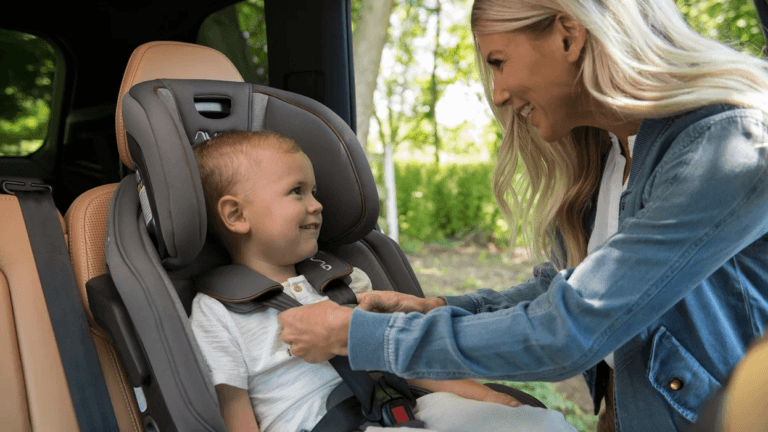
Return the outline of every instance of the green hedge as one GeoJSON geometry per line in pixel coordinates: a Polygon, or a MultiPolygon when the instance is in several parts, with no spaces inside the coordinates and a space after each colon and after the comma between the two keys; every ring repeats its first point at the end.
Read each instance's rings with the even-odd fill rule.
{"type": "MultiPolygon", "coordinates": [[[[396,162],[395,172],[400,235],[431,242],[447,239],[458,239],[470,235],[477,241],[491,241],[501,246],[508,246],[510,237],[509,227],[498,208],[491,190],[491,182],[493,167],[492,162],[468,164],[443,164],[438,167],[433,163],[424,163],[414,161],[396,162]]],[[[386,212],[384,186],[380,187],[382,215],[386,212]]],[[[383,185],[383,179],[380,167],[375,167],[374,173],[379,185],[383,185]]]]}

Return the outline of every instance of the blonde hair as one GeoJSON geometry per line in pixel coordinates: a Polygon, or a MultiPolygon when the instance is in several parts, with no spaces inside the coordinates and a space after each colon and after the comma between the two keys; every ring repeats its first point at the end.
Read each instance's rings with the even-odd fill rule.
{"type": "Polygon", "coordinates": [[[197,162],[204,194],[209,224],[226,244],[228,232],[223,226],[218,211],[218,202],[224,196],[234,193],[245,177],[246,170],[256,169],[256,159],[257,150],[269,150],[294,153],[302,153],[301,149],[295,141],[288,137],[278,133],[264,130],[265,131],[238,131],[222,133],[209,140],[197,145],[193,149],[197,162]]]}
{"type": "Polygon", "coordinates": [[[768,115],[768,70],[765,62],[702,36],[690,29],[672,0],[474,0],[471,18],[478,64],[488,100],[505,136],[499,150],[493,181],[494,194],[502,212],[515,231],[519,220],[522,224],[524,237],[538,257],[548,257],[552,251],[558,251],[557,266],[575,266],[587,256],[587,239],[582,222],[583,210],[595,192],[600,175],[602,154],[610,140],[606,132],[592,127],[577,128],[557,143],[545,143],[531,129],[527,121],[509,106],[497,107],[493,105],[493,75],[478,49],[476,35],[520,30],[534,34],[549,31],[557,13],[564,12],[582,24],[587,31],[576,85],[593,99],[627,121],[668,116],[715,103],[726,103],[759,109],[768,115]],[[557,234],[562,236],[564,249],[558,246],[557,234]]]}

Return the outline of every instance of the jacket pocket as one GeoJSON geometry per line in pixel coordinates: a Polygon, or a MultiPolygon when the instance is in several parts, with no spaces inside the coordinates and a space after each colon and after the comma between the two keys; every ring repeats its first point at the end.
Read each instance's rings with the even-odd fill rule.
{"type": "Polygon", "coordinates": [[[653,386],[668,402],[680,414],[690,422],[695,422],[698,412],[708,398],[718,390],[721,386],[677,340],[662,326],[653,338],[651,357],[648,372],[648,379],[653,386]]]}

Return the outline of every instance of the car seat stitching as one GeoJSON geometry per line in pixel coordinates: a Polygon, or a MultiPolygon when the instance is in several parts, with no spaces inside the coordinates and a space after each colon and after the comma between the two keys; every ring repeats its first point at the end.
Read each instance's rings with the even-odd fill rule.
{"type": "Polygon", "coordinates": [[[121,370],[121,365],[116,356],[114,347],[111,340],[109,338],[94,332],[95,335],[106,342],[107,349],[112,365],[117,373],[118,382],[124,402],[126,402],[129,409],[129,415],[134,427],[134,431],[139,431],[139,425],[134,413],[132,400],[128,396],[123,374],[121,370]]]}
{"type": "MultiPolygon", "coordinates": [[[[82,245],[84,250],[83,256],[84,260],[83,266],[86,271],[86,275],[89,280],[94,277],[99,276],[93,273],[96,273],[95,269],[90,268],[90,252],[88,247],[87,242],[82,245]]],[[[96,196],[86,204],[89,207],[99,200],[105,195],[111,195],[112,191],[108,189],[106,190],[97,192],[96,196]]],[[[82,229],[84,234],[87,229],[87,222],[84,216],[90,212],[88,211],[82,212],[81,230],[82,229]]]]}
{"type": "Polygon", "coordinates": [[[118,148],[120,155],[130,162],[130,168],[133,169],[130,153],[127,147],[127,141],[124,124],[122,116],[122,102],[125,96],[134,84],[133,82],[137,71],[142,59],[148,50],[150,46],[146,45],[140,47],[137,53],[137,61],[129,65],[129,70],[127,76],[128,80],[124,80],[123,85],[130,83],[132,84],[126,89],[121,88],[116,113],[118,113],[117,118],[117,125],[119,133],[118,140],[118,148]]]}

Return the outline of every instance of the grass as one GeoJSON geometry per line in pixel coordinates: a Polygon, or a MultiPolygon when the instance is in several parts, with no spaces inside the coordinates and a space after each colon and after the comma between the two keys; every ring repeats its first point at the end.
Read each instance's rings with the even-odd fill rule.
{"type": "Polygon", "coordinates": [[[494,381],[520,390],[521,390],[535,397],[544,403],[547,407],[561,412],[567,421],[573,425],[581,432],[595,432],[597,423],[597,416],[586,413],[577,405],[573,402],[568,400],[561,394],[557,392],[554,384],[545,382],[529,382],[523,383],[504,381],[494,381]]]}
{"type": "MultiPolygon", "coordinates": [[[[401,247],[407,255],[427,297],[434,297],[440,295],[458,295],[476,291],[481,288],[501,289],[526,281],[531,275],[532,268],[535,264],[522,250],[500,250],[492,245],[467,244],[460,241],[444,241],[437,243],[426,243],[411,239],[400,237],[401,247]]],[[[524,383],[496,381],[509,386],[527,392],[543,402],[547,407],[562,412],[568,422],[572,424],[581,432],[596,432],[597,417],[586,412],[563,394],[558,392],[555,383],[539,382],[524,383]]]]}

